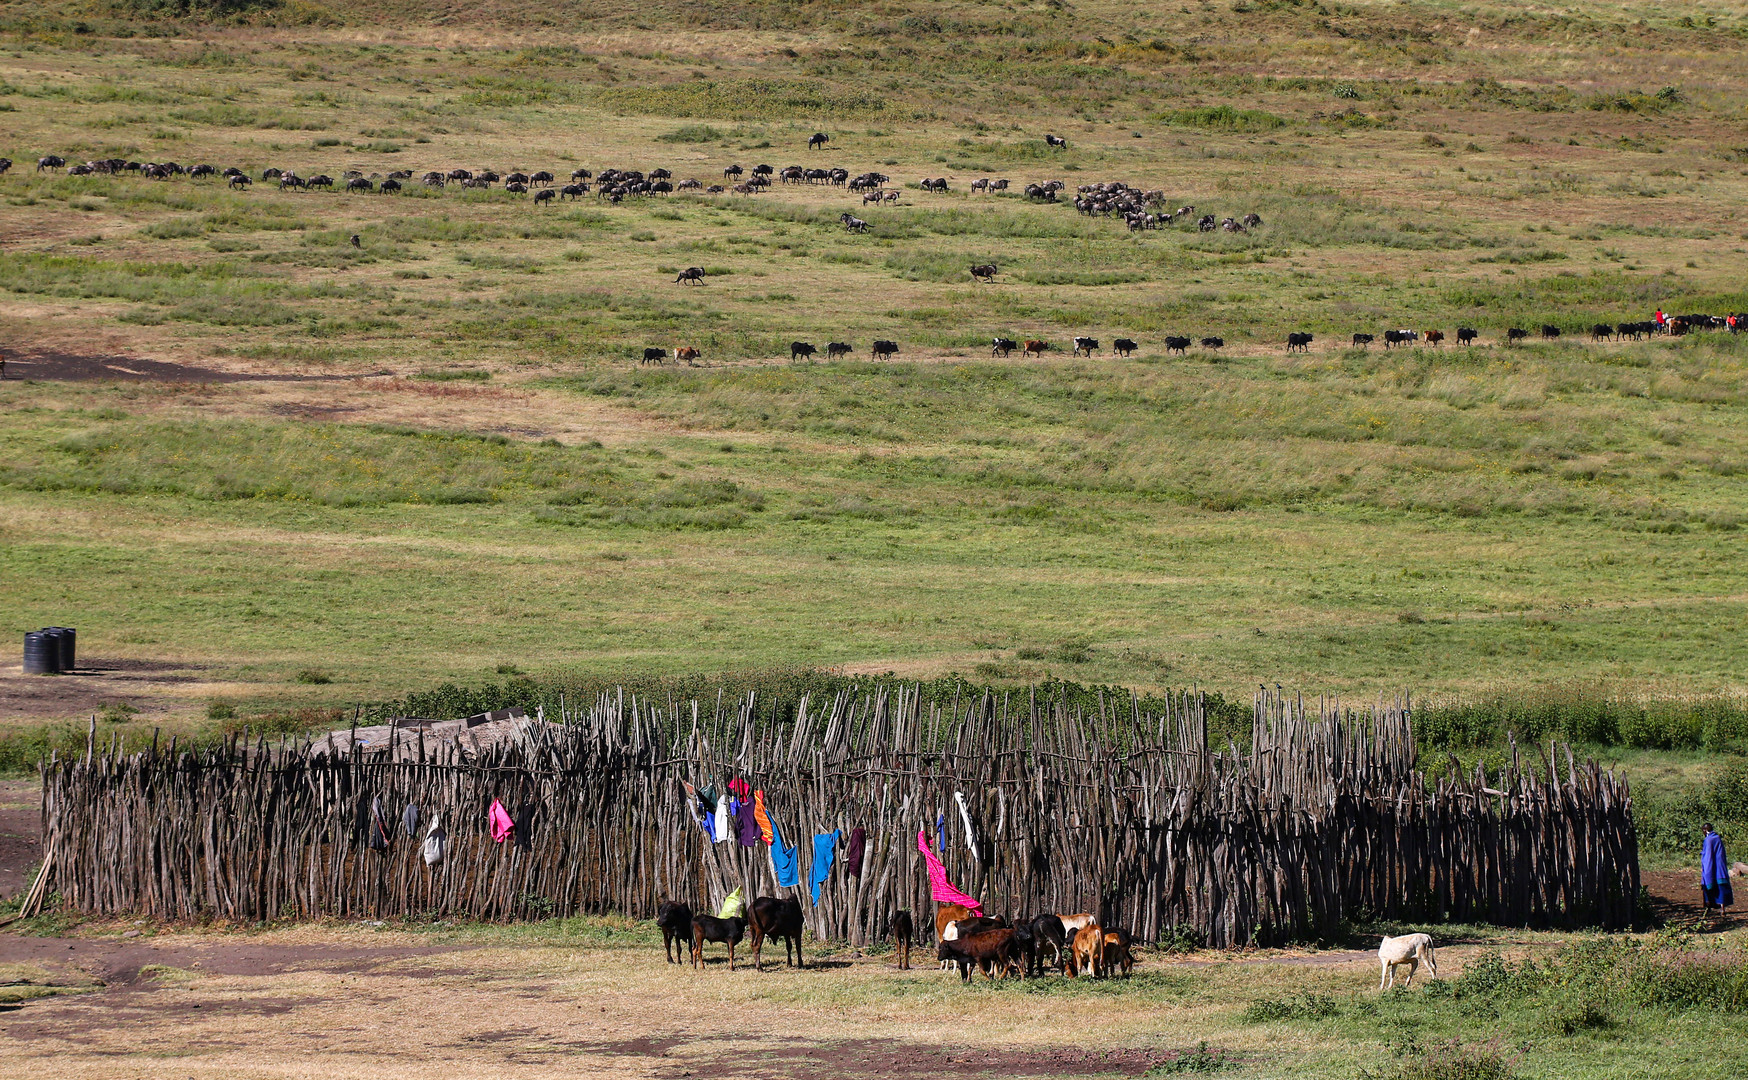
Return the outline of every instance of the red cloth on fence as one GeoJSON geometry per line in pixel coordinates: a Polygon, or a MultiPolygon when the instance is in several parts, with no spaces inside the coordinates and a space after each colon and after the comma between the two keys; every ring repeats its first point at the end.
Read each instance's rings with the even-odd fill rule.
{"type": "Polygon", "coordinates": [[[736,777],[728,783],[727,788],[731,793],[744,800],[750,796],[751,792],[750,784],[743,778],[736,777]]]}
{"type": "Polygon", "coordinates": [[[955,888],[948,880],[944,866],[927,845],[925,830],[919,829],[917,840],[918,849],[925,858],[931,886],[932,899],[939,903],[961,904],[975,915],[981,915],[981,905],[979,901],[955,888]]]}

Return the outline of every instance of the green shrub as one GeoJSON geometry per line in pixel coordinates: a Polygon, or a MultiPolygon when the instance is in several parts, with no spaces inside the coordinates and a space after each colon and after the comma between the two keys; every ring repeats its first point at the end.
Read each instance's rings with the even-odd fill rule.
{"type": "Polygon", "coordinates": [[[1176,110],[1161,114],[1157,119],[1162,122],[1183,126],[1222,131],[1247,132],[1271,131],[1285,126],[1289,122],[1284,118],[1266,111],[1251,109],[1236,109],[1229,105],[1220,105],[1176,110]]]}

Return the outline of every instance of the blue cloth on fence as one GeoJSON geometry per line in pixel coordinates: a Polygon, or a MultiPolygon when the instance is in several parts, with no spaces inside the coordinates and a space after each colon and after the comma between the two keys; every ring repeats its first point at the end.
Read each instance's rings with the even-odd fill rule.
{"type": "Polygon", "coordinates": [[[945,826],[944,828],[945,817],[944,814],[938,814],[937,821],[938,843],[937,851],[945,854],[946,846],[945,826]]]}
{"type": "Polygon", "coordinates": [[[820,899],[821,886],[827,877],[835,857],[835,849],[841,834],[841,830],[835,830],[831,833],[815,835],[813,857],[809,876],[811,888],[812,902],[817,905],[820,899]]]}
{"type": "Polygon", "coordinates": [[[778,887],[792,887],[798,885],[798,846],[785,846],[777,825],[773,818],[772,823],[773,840],[770,850],[778,887]]]}

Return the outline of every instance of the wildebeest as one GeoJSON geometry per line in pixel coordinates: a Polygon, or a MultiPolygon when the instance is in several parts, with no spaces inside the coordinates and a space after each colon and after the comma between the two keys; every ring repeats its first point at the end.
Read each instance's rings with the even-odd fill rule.
{"type": "Polygon", "coordinates": [[[1097,339],[1088,337],[1074,337],[1073,341],[1074,353],[1078,355],[1083,353],[1089,358],[1100,346],[1097,339]]]}
{"type": "Polygon", "coordinates": [[[1424,332],[1424,339],[1428,345],[1437,346],[1444,340],[1445,335],[1441,330],[1432,329],[1424,332]]]}
{"type": "Polygon", "coordinates": [[[188,174],[191,179],[195,179],[215,175],[218,170],[213,165],[202,163],[194,166],[190,169],[188,174]]]}
{"type": "Polygon", "coordinates": [[[529,177],[529,183],[534,185],[550,186],[555,180],[554,174],[549,171],[542,170],[534,173],[529,177]]]}
{"type": "Polygon", "coordinates": [[[1545,340],[1553,340],[1561,337],[1561,329],[1551,324],[1544,324],[1540,329],[1540,336],[1545,340]]]}
{"type": "Polygon", "coordinates": [[[828,359],[835,359],[842,356],[847,355],[853,351],[853,347],[850,343],[830,341],[827,347],[828,359]]]}
{"type": "Polygon", "coordinates": [[[311,188],[331,188],[334,182],[332,178],[324,174],[320,174],[309,179],[307,184],[311,188]]]}
{"type": "Polygon", "coordinates": [[[572,183],[562,187],[559,194],[561,198],[569,198],[573,200],[579,198],[588,191],[588,185],[580,183],[572,183]]]}
{"type": "Polygon", "coordinates": [[[1201,339],[1200,343],[1203,348],[1218,350],[1224,346],[1224,341],[1222,337],[1216,336],[1209,336],[1201,339]]]}
{"type": "Polygon", "coordinates": [[[1615,329],[1612,325],[1599,323],[1594,325],[1591,330],[1591,335],[1594,340],[1605,340],[1613,337],[1615,333],[1615,329]]]}
{"type": "Polygon", "coordinates": [[[1425,963],[1433,978],[1438,978],[1436,966],[1433,939],[1424,933],[1383,938],[1379,950],[1381,969],[1380,992],[1394,984],[1396,968],[1405,965],[1409,970],[1404,985],[1411,986],[1413,977],[1421,963],[1425,963]]]}
{"type": "Polygon", "coordinates": [[[676,361],[683,360],[687,362],[688,366],[693,366],[701,355],[699,348],[689,346],[680,346],[673,351],[676,361]]]}
{"type": "Polygon", "coordinates": [[[1373,334],[1367,333],[1361,333],[1357,332],[1352,335],[1352,345],[1365,348],[1376,339],[1373,334]]]}
{"type": "Polygon", "coordinates": [[[228,186],[234,189],[241,188],[249,186],[252,182],[251,178],[245,174],[239,173],[234,173],[229,176],[228,181],[228,186]]]}
{"type": "Polygon", "coordinates": [[[1314,339],[1314,335],[1307,333],[1289,333],[1287,340],[1287,349],[1289,353],[1295,350],[1308,353],[1308,346],[1314,339]]]}
{"type": "MultiPolygon", "coordinates": [[[[505,184],[504,188],[505,192],[513,194],[524,194],[529,190],[525,183],[518,181],[510,181],[505,184]]],[[[463,181],[464,184],[469,181],[463,181]]]]}
{"type": "Polygon", "coordinates": [[[879,360],[888,360],[899,351],[897,344],[893,341],[883,339],[874,341],[871,347],[871,352],[874,359],[879,360]]]}
{"type": "Polygon", "coordinates": [[[989,264],[978,264],[970,266],[970,273],[974,279],[987,282],[992,281],[994,276],[999,272],[996,264],[989,264]]]}
{"type": "Polygon", "coordinates": [[[898,954],[898,968],[907,971],[910,967],[909,957],[914,935],[914,926],[911,914],[906,908],[894,912],[888,928],[888,934],[893,941],[898,954]]]}
{"type": "Polygon", "coordinates": [[[703,945],[707,941],[725,944],[728,951],[729,970],[733,972],[736,946],[742,941],[745,930],[745,921],[739,917],[725,919],[707,915],[695,915],[693,919],[692,935],[692,958],[694,968],[703,967],[703,945]]]}
{"type": "Polygon", "coordinates": [[[351,246],[362,249],[362,242],[360,234],[352,234],[349,239],[351,246]]]}
{"type": "Polygon", "coordinates": [[[808,139],[808,148],[811,150],[821,148],[829,142],[830,136],[823,132],[816,132],[808,139]]]}
{"type": "Polygon", "coordinates": [[[11,169],[13,163],[11,159],[7,158],[0,158],[0,174],[4,174],[11,169]]]}
{"type": "Polygon", "coordinates": [[[1192,343],[1192,338],[1181,336],[1168,336],[1165,340],[1166,347],[1168,354],[1174,352],[1182,355],[1192,343]]]}
{"type": "Polygon", "coordinates": [[[374,183],[369,179],[360,177],[347,181],[345,187],[348,192],[370,192],[374,190],[374,183]]]}
{"type": "Polygon", "coordinates": [[[666,360],[667,354],[665,348],[655,347],[646,347],[643,351],[643,355],[640,364],[661,364],[666,360]]]}
{"type": "Polygon", "coordinates": [[[1456,333],[1457,340],[1461,344],[1468,345],[1475,341],[1478,337],[1478,331],[1473,328],[1465,327],[1459,327],[1456,333]]]}
{"type": "Polygon", "coordinates": [[[992,357],[997,356],[1007,357],[1013,349],[1018,348],[1018,343],[1011,339],[997,337],[992,340],[992,357]]]}
{"type": "Polygon", "coordinates": [[[471,171],[464,169],[457,168],[449,171],[446,175],[447,179],[458,181],[472,179],[473,175],[471,171]]]}
{"type": "Polygon", "coordinates": [[[680,271],[674,283],[704,284],[705,272],[702,267],[690,267],[680,271]]]}
{"type": "Polygon", "coordinates": [[[793,341],[791,345],[791,361],[801,358],[810,358],[818,351],[809,342],[793,341]]]}
{"type": "Polygon", "coordinates": [[[1528,338],[1529,332],[1525,329],[1512,327],[1507,329],[1506,335],[1508,344],[1512,342],[1518,341],[1528,338]]]}
{"type": "Polygon", "coordinates": [[[1112,347],[1114,352],[1121,356],[1128,356],[1138,349],[1138,344],[1131,339],[1123,338],[1118,338],[1113,341],[1112,347]]]}
{"type": "Polygon", "coordinates": [[[1023,352],[1026,355],[1036,355],[1041,357],[1044,352],[1050,348],[1049,343],[1042,341],[1029,339],[1024,343],[1023,352]]]}
{"type": "Polygon", "coordinates": [[[533,204],[538,205],[544,202],[550,202],[556,200],[556,192],[550,188],[544,188],[534,193],[533,204]]]}
{"type": "Polygon", "coordinates": [[[577,181],[590,179],[594,176],[588,168],[577,168],[571,174],[570,179],[577,181]]]}
{"type": "Polygon", "coordinates": [[[1067,140],[1063,137],[1058,136],[1047,132],[1044,137],[1048,147],[1065,148],[1067,144],[1067,140]]]}
{"type": "Polygon", "coordinates": [[[847,231],[856,232],[865,232],[872,226],[867,221],[856,217],[846,212],[842,214],[840,219],[847,231]]]}
{"type": "Polygon", "coordinates": [[[670,963],[683,963],[685,959],[684,952],[692,936],[693,913],[688,905],[672,901],[664,901],[659,905],[655,922],[663,933],[665,959],[670,963]]]}
{"type": "Polygon", "coordinates": [[[801,949],[804,920],[801,907],[795,899],[769,897],[761,897],[754,900],[749,909],[755,970],[762,972],[761,951],[765,938],[784,938],[786,951],[786,964],[790,966],[805,967],[801,949]]]}
{"type": "Polygon", "coordinates": [[[59,169],[65,165],[65,159],[57,155],[46,155],[38,159],[37,166],[37,171],[42,171],[46,169],[53,171],[59,169]]]}
{"type": "Polygon", "coordinates": [[[745,170],[739,164],[733,164],[725,169],[723,174],[725,179],[736,180],[743,175],[745,170]]]}
{"type": "Polygon", "coordinates": [[[261,177],[262,181],[280,179],[284,174],[283,170],[271,167],[263,170],[261,177]]]}
{"type": "Polygon", "coordinates": [[[1247,228],[1254,228],[1263,224],[1262,220],[1258,214],[1252,212],[1247,214],[1241,219],[1241,223],[1247,228]]]}

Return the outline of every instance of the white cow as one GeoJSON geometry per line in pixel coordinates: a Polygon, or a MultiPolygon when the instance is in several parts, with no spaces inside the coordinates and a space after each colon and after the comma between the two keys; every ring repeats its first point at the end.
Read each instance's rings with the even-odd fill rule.
{"type": "Polygon", "coordinates": [[[1438,978],[1432,937],[1424,932],[1402,936],[1383,938],[1379,951],[1381,969],[1380,991],[1394,985],[1396,967],[1407,966],[1409,970],[1405,982],[1405,986],[1411,986],[1413,977],[1423,961],[1433,977],[1438,978]]]}

